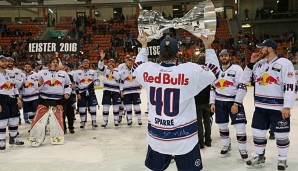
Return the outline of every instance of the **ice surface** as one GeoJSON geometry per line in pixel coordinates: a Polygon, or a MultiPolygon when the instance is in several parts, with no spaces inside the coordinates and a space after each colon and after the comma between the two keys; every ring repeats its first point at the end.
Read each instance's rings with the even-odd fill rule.
{"type": "MultiPolygon", "coordinates": [[[[27,143],[24,147],[8,147],[6,151],[0,152],[0,171],[143,171],[147,170],[144,164],[147,149],[146,132],[147,115],[143,113],[146,111],[146,94],[144,90],[142,92],[142,114],[143,126],[137,126],[137,119],[133,116],[133,126],[128,128],[125,120],[117,130],[113,124],[112,107],[110,110],[110,116],[108,125],[106,129],[100,128],[96,130],[92,130],[90,119],[90,115],[88,115],[88,120],[85,130],[79,128],[80,115],[76,115],[75,128],[76,134],[65,134],[65,145],[51,145],[48,134],[45,141],[39,148],[29,147],[27,143]]],[[[204,170],[207,171],[267,171],[277,170],[277,150],[275,140],[268,140],[266,151],[266,167],[258,169],[248,169],[241,159],[237,148],[235,130],[230,124],[230,133],[232,140],[232,148],[230,157],[222,158],[220,154],[221,144],[217,125],[213,123],[212,132],[212,147],[205,147],[201,152],[203,159],[204,170]]],[[[287,171],[298,171],[298,103],[296,100],[295,107],[292,111],[290,140],[291,140],[290,148],[288,158],[288,167],[287,171]]],[[[254,108],[253,103],[253,88],[248,88],[248,92],[244,101],[248,122],[247,126],[248,144],[249,158],[253,148],[252,132],[250,126],[254,108]]],[[[19,140],[27,141],[29,126],[23,122],[19,129],[20,133],[19,140]]],[[[177,171],[176,166],[173,162],[166,171],[177,171]]],[[[102,120],[102,106],[98,113],[98,125],[102,120]]],[[[102,90],[96,91],[99,102],[101,104],[102,90]]]]}

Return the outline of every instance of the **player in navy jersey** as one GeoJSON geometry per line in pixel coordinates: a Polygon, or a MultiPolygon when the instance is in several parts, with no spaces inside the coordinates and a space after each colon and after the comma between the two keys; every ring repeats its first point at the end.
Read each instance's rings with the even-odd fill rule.
{"type": "Polygon", "coordinates": [[[178,170],[201,170],[203,167],[200,152],[197,133],[197,120],[194,96],[213,82],[218,74],[219,64],[215,51],[211,48],[211,44],[214,40],[214,36],[202,37],[206,50],[206,61],[210,70],[206,67],[192,63],[187,63],[176,65],[179,49],[177,40],[167,37],[161,41],[160,48],[160,54],[159,58],[162,63],[156,63],[148,62],[147,41],[147,37],[140,35],[137,40],[142,44],[142,48],[137,57],[134,66],[136,79],[143,87],[147,92],[149,104],[148,125],[148,149],[145,164],[148,169],[153,170],[165,170],[168,166],[174,155],[178,170]]]}

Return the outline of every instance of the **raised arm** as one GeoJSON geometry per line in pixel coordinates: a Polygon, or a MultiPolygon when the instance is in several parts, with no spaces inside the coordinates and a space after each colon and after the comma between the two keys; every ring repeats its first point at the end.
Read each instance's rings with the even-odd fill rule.
{"type": "Polygon", "coordinates": [[[140,65],[143,63],[148,62],[148,58],[147,43],[147,36],[145,35],[139,35],[137,39],[141,44],[142,46],[142,48],[138,54],[136,58],[135,62],[133,66],[133,69],[135,69],[140,65]]]}
{"type": "Polygon", "coordinates": [[[207,67],[211,70],[216,77],[217,78],[220,71],[219,68],[220,68],[218,59],[216,54],[214,50],[215,49],[212,49],[211,45],[215,39],[214,36],[209,35],[208,37],[201,36],[200,38],[203,42],[205,47],[206,55],[206,59],[205,63],[207,67]]]}

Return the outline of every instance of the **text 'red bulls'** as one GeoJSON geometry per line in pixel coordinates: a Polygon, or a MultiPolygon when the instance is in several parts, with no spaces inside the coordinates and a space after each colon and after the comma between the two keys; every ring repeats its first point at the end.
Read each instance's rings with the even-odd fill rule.
{"type": "Polygon", "coordinates": [[[144,72],[143,77],[145,82],[161,84],[165,84],[178,85],[188,85],[189,83],[189,78],[185,78],[185,75],[183,74],[178,74],[177,78],[175,78],[171,77],[171,75],[167,73],[159,73],[158,76],[151,76],[147,73],[149,72],[144,72]]]}

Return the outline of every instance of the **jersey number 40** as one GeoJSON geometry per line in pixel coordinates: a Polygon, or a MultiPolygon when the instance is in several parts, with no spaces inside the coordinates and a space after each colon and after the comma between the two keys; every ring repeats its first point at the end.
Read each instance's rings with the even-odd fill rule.
{"type": "Polygon", "coordinates": [[[163,90],[160,86],[159,88],[154,87],[150,87],[150,92],[149,97],[150,95],[150,101],[151,105],[154,105],[156,109],[156,114],[160,116],[162,115],[162,110],[165,115],[169,117],[173,117],[179,114],[179,109],[180,93],[180,89],[171,88],[167,88],[163,90]]]}

